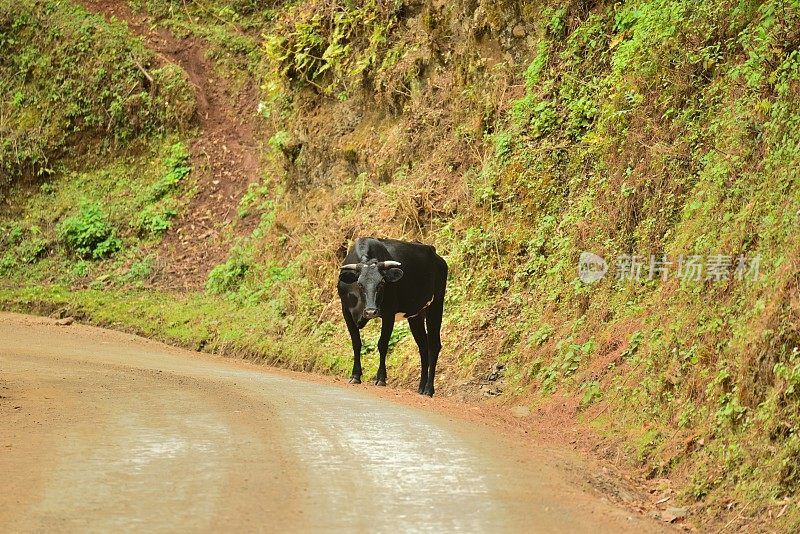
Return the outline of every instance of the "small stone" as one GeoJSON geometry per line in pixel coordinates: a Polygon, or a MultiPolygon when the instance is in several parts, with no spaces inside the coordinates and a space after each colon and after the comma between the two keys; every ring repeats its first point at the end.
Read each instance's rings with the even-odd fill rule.
{"type": "Polygon", "coordinates": [[[531,412],[530,408],[522,405],[518,405],[511,408],[511,412],[515,417],[522,418],[529,416],[531,412]]]}
{"type": "Polygon", "coordinates": [[[619,488],[618,492],[618,496],[625,502],[626,502],[630,503],[635,501],[635,496],[631,493],[625,490],[619,488]]]}
{"type": "Polygon", "coordinates": [[[661,513],[661,521],[672,523],[680,519],[684,519],[687,514],[687,508],[680,508],[674,507],[667,509],[661,513]]]}
{"type": "Polygon", "coordinates": [[[61,326],[67,326],[71,325],[74,321],[74,317],[67,317],[57,320],[55,324],[61,326]]]}
{"type": "Polygon", "coordinates": [[[527,33],[525,28],[523,24],[518,24],[512,29],[512,33],[514,37],[519,38],[525,37],[526,33],[527,33]]]}

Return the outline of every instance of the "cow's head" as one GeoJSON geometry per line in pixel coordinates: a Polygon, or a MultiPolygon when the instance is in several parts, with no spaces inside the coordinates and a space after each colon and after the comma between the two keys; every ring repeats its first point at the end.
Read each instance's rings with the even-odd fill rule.
{"type": "Polygon", "coordinates": [[[386,283],[396,282],[402,278],[403,274],[400,262],[392,261],[373,261],[363,263],[343,265],[340,269],[339,282],[339,292],[345,304],[360,329],[371,319],[380,316],[384,290],[386,283]]]}

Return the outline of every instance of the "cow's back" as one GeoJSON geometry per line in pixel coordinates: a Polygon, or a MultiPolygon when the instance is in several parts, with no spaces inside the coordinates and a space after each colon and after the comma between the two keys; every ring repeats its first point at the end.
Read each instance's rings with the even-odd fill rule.
{"type": "Polygon", "coordinates": [[[436,252],[434,247],[426,244],[389,239],[361,238],[355,242],[343,263],[356,263],[374,259],[381,261],[392,260],[400,262],[404,274],[402,278],[394,284],[397,306],[401,312],[414,313],[429,303],[434,294],[443,296],[447,273],[447,263],[436,252]]]}

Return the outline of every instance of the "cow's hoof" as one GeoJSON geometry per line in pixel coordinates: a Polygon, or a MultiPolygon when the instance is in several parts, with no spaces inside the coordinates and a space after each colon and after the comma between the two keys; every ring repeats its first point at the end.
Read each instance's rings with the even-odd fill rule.
{"type": "Polygon", "coordinates": [[[426,388],[422,393],[424,395],[430,397],[432,397],[434,393],[435,392],[431,389],[426,388]]]}
{"type": "Polygon", "coordinates": [[[386,386],[386,384],[385,380],[381,380],[379,379],[375,381],[375,385],[378,386],[386,386]]]}
{"type": "Polygon", "coordinates": [[[424,395],[424,389],[423,387],[419,387],[418,390],[418,394],[422,395],[423,393],[424,395]]]}
{"type": "Polygon", "coordinates": [[[350,378],[349,383],[350,384],[360,384],[361,382],[361,381],[360,377],[358,377],[354,376],[350,378]]]}

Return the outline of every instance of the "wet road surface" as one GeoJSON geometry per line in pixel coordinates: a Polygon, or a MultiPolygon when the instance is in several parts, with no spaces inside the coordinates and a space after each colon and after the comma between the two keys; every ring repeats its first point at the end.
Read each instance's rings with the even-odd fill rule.
{"type": "Polygon", "coordinates": [[[658,532],[664,527],[647,518],[616,507],[601,496],[570,483],[563,466],[570,461],[559,451],[526,448],[485,428],[439,414],[374,397],[365,389],[299,380],[255,366],[177,349],[129,335],[78,325],[62,327],[47,319],[0,313],[0,487],[0,531],[354,531],[387,532],[658,532]]]}

